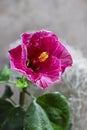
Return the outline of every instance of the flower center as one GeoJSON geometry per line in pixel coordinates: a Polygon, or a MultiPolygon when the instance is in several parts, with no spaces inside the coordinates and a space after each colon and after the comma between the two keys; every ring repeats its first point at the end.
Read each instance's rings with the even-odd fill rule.
{"type": "Polygon", "coordinates": [[[43,62],[46,61],[49,56],[47,52],[42,52],[36,60],[35,59],[29,60],[31,59],[27,59],[26,64],[26,65],[29,69],[29,67],[35,68],[35,65],[36,67],[39,62],[43,62]]]}
{"type": "Polygon", "coordinates": [[[42,52],[38,58],[39,60],[39,62],[42,62],[47,61],[45,60],[49,57],[47,52],[42,52]]]}

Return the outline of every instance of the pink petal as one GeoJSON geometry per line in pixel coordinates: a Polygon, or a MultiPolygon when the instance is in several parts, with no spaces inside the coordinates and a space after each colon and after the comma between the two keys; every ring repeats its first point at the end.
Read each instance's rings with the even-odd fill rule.
{"type": "Polygon", "coordinates": [[[48,58],[50,59],[46,62],[41,65],[43,66],[40,66],[40,68],[39,72],[41,75],[40,80],[39,78],[36,82],[36,85],[37,83],[39,87],[43,88],[43,89],[47,87],[53,83],[56,82],[60,82],[61,80],[61,61],[59,60],[55,57],[50,57],[52,58],[48,58]]]}
{"type": "Polygon", "coordinates": [[[42,75],[43,76],[39,79],[41,80],[37,80],[36,85],[40,87],[41,89],[45,89],[53,83],[50,78],[42,75]]]}
{"type": "MultiPolygon", "coordinates": [[[[17,46],[16,48],[9,50],[10,60],[11,69],[16,71],[25,76],[27,76],[27,73],[29,78],[32,72],[32,70],[27,68],[27,67],[24,66],[23,61],[25,63],[25,59],[24,58],[26,57],[22,57],[25,55],[23,54],[22,54],[24,50],[22,52],[22,48],[21,45],[17,46]]],[[[25,65],[26,65],[27,64],[25,64],[25,65]]]]}
{"type": "Polygon", "coordinates": [[[21,65],[22,59],[22,50],[21,45],[17,46],[16,48],[9,50],[10,59],[11,69],[16,69],[14,68],[21,69],[22,69],[22,63],[21,65]]]}
{"type": "Polygon", "coordinates": [[[56,47],[52,55],[56,56],[57,58],[61,60],[61,64],[62,72],[64,72],[65,68],[71,66],[73,62],[72,59],[71,55],[70,54],[66,48],[58,41],[58,44],[57,49],[56,47]]]}
{"type": "Polygon", "coordinates": [[[53,55],[52,54],[55,49],[55,47],[56,49],[58,45],[57,40],[57,39],[53,34],[52,36],[48,36],[41,39],[40,40],[39,42],[41,43],[39,43],[41,51],[44,52],[44,51],[48,52],[49,55],[53,55]]]}
{"type": "Polygon", "coordinates": [[[25,33],[21,34],[22,43],[26,45],[29,44],[29,41],[32,35],[32,33],[25,33]]]}

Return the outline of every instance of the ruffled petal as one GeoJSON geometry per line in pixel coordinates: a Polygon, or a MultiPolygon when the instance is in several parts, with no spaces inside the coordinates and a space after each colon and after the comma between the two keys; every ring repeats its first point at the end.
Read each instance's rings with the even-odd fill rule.
{"type": "Polygon", "coordinates": [[[22,59],[22,50],[21,45],[17,46],[16,48],[9,50],[10,59],[11,69],[15,70],[14,69],[16,68],[18,69],[22,69],[22,63],[21,65],[22,59]]]}
{"type": "Polygon", "coordinates": [[[34,83],[42,89],[45,89],[53,83],[50,78],[45,76],[41,76],[40,80],[38,80],[36,81],[38,82],[34,83]]]}
{"type": "Polygon", "coordinates": [[[21,34],[21,36],[22,44],[26,44],[25,45],[29,44],[29,41],[32,35],[32,33],[25,33],[21,34]]]}
{"type": "Polygon", "coordinates": [[[39,66],[40,67],[39,72],[41,75],[40,79],[36,80],[36,84],[40,87],[44,89],[48,87],[50,85],[55,82],[60,82],[61,80],[61,61],[59,60],[55,57],[50,57],[52,58],[49,58],[46,62],[39,66]]]}
{"type": "Polygon", "coordinates": [[[52,55],[53,51],[54,53],[55,47],[56,49],[58,45],[56,36],[54,35],[50,35],[52,36],[42,37],[44,38],[40,39],[39,44],[41,52],[47,51],[46,52],[50,55],[52,55]]]}
{"type": "Polygon", "coordinates": [[[64,72],[65,68],[71,66],[72,66],[73,63],[72,58],[70,54],[66,48],[58,41],[58,45],[57,48],[55,48],[54,52],[51,54],[53,55],[57,57],[57,58],[61,60],[61,64],[62,72],[64,72]]]}
{"type": "Polygon", "coordinates": [[[27,68],[27,67],[24,66],[23,62],[25,62],[25,58],[24,60],[25,57],[22,57],[26,54],[23,54],[23,51],[21,45],[20,45],[15,48],[8,51],[10,56],[10,61],[11,69],[14,70],[27,77],[28,75],[28,78],[32,76],[30,76],[32,72],[32,70],[27,68]]]}

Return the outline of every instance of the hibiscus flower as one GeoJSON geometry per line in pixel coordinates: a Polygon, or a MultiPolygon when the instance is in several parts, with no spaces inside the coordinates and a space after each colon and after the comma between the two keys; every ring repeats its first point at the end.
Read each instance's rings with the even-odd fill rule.
{"type": "Polygon", "coordinates": [[[40,30],[40,31],[32,33],[23,33],[21,36],[21,44],[15,48],[9,50],[9,54],[10,58],[11,69],[16,71],[23,75],[24,76],[29,80],[31,81],[38,86],[43,89],[47,88],[49,86],[53,83],[56,82],[60,82],[61,80],[61,76],[63,72],[64,72],[66,68],[72,65],[72,58],[70,54],[67,49],[66,49],[62,43],[61,43],[56,35],[49,31],[44,30],[40,30]]]}

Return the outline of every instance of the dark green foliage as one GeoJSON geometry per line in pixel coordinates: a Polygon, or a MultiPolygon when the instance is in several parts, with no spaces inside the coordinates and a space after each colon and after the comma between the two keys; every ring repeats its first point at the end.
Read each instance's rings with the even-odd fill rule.
{"type": "Polygon", "coordinates": [[[23,123],[25,112],[21,107],[15,107],[17,108],[13,108],[10,112],[8,116],[2,125],[1,130],[23,130],[23,123]]]}
{"type": "Polygon", "coordinates": [[[45,94],[39,97],[35,100],[34,101],[29,107],[27,111],[25,116],[24,123],[25,130],[67,130],[67,129],[69,125],[69,123],[70,113],[68,104],[64,96],[63,96],[59,93],[47,93],[49,94],[45,94]]]}
{"type": "MultiPolygon", "coordinates": [[[[9,102],[5,100],[0,98],[0,128],[1,128],[1,126],[6,118],[7,118],[10,112],[13,108],[13,105],[9,102]]],[[[1,130],[1,129],[0,129],[0,130],[1,130]]]]}

